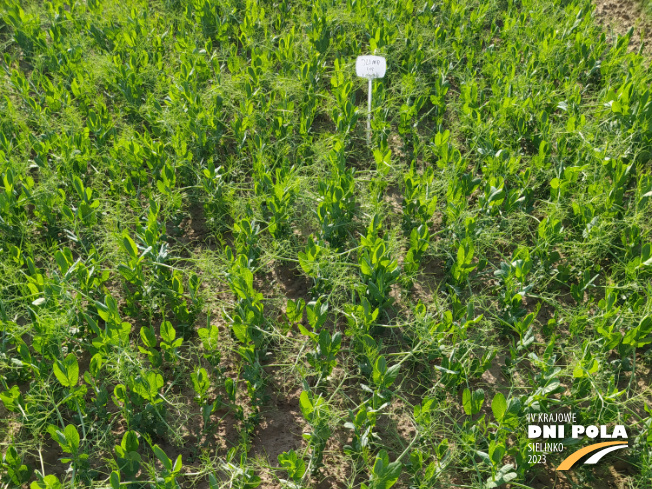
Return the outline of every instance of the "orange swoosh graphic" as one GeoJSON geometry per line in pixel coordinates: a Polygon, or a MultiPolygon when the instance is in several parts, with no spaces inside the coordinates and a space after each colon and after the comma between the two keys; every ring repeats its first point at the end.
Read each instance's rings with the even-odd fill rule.
{"type": "Polygon", "coordinates": [[[583,448],[573,453],[569,456],[558,466],[556,470],[567,470],[571,468],[577,461],[585,455],[592,452],[604,447],[621,444],[627,444],[627,442],[619,441],[612,442],[605,442],[593,444],[583,448]]]}

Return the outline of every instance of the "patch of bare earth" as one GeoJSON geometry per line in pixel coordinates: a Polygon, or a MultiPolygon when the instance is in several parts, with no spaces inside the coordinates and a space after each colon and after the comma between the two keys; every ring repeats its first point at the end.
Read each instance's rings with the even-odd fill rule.
{"type": "Polygon", "coordinates": [[[612,34],[625,35],[630,28],[634,28],[629,47],[630,50],[638,50],[643,43],[643,51],[648,55],[652,55],[652,20],[648,14],[644,11],[639,0],[595,0],[596,7],[595,14],[598,23],[604,28],[608,39],[612,34]]]}

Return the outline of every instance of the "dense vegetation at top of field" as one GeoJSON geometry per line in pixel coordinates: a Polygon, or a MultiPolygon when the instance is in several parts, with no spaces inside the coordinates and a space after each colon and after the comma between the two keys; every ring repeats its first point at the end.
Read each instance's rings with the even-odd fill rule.
{"type": "Polygon", "coordinates": [[[596,481],[647,488],[651,477],[652,267],[652,101],[650,61],[628,48],[629,36],[609,38],[594,26],[591,2],[583,0],[295,1],[244,0],[33,2],[0,0],[0,433],[2,482],[11,487],[31,484],[33,488],[86,487],[350,487],[370,489],[450,487],[552,487],[595,487],[596,481]],[[547,465],[534,465],[527,451],[526,414],[573,411],[584,424],[626,424],[631,448],[620,453],[620,471],[608,471],[617,457],[598,467],[581,467],[566,475],[552,473],[562,454],[549,454],[547,465]],[[387,76],[373,83],[372,145],[365,142],[366,81],[355,77],[354,59],[364,53],[387,57],[387,76]]]}

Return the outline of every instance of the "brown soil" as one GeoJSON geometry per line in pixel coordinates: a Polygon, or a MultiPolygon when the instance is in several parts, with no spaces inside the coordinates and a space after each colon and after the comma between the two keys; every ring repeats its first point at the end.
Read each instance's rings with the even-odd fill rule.
{"type": "Polygon", "coordinates": [[[277,399],[275,404],[264,409],[261,414],[262,420],[254,435],[253,447],[250,456],[260,455],[267,458],[270,464],[278,466],[278,457],[281,453],[292,450],[300,451],[302,444],[302,434],[305,430],[305,422],[299,410],[297,394],[296,398],[284,399],[277,399]]]}
{"type": "Polygon", "coordinates": [[[652,54],[652,18],[644,11],[640,0],[595,0],[596,7],[595,14],[598,23],[604,27],[608,40],[612,34],[625,35],[632,26],[634,30],[629,47],[630,50],[638,50],[643,43],[643,51],[648,55],[652,54]]]}

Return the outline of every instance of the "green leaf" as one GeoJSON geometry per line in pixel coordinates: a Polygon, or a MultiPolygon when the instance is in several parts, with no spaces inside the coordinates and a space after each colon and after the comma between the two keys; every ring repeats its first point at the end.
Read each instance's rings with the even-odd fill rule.
{"type": "Polygon", "coordinates": [[[384,449],[380,451],[375,460],[374,466],[372,470],[374,476],[372,480],[373,482],[371,487],[375,489],[390,489],[398,480],[402,469],[402,465],[398,460],[389,464],[389,458],[387,453],[384,449]]]}
{"type": "Polygon", "coordinates": [[[80,437],[76,427],[70,424],[65,427],[64,431],[64,435],[71,453],[75,454],[78,452],[80,440],[80,437]]]}
{"type": "Polygon", "coordinates": [[[95,378],[97,378],[100,372],[104,359],[101,353],[95,353],[91,359],[89,366],[89,370],[91,375],[95,378]]]}
{"type": "Polygon", "coordinates": [[[300,407],[303,415],[307,420],[311,419],[314,408],[313,404],[310,399],[309,395],[307,391],[303,391],[300,396],[300,407]]]}
{"type": "Polygon", "coordinates": [[[48,425],[47,430],[50,435],[54,441],[58,443],[63,451],[67,453],[71,453],[70,447],[67,439],[64,433],[57,429],[57,427],[53,425],[48,425]]]}
{"type": "Polygon", "coordinates": [[[463,407],[466,414],[470,416],[478,413],[480,410],[484,401],[484,392],[481,388],[472,392],[467,388],[463,392],[463,407]]]}
{"type": "Polygon", "coordinates": [[[209,489],[220,489],[220,486],[214,474],[210,473],[212,474],[209,474],[209,489]]]}
{"type": "Polygon", "coordinates": [[[312,339],[316,338],[317,336],[316,334],[310,331],[301,324],[299,323],[297,326],[299,330],[303,335],[308,337],[312,339]]]}
{"type": "Polygon", "coordinates": [[[152,447],[154,453],[159,460],[163,466],[168,472],[172,472],[173,468],[171,459],[165,453],[157,444],[152,447]]]}
{"type": "Polygon", "coordinates": [[[136,432],[131,430],[129,430],[124,433],[121,443],[122,448],[127,451],[137,451],[139,447],[138,436],[136,432]]]}
{"type": "Polygon", "coordinates": [[[472,415],[472,400],[471,391],[467,388],[465,388],[463,392],[463,396],[462,400],[463,408],[466,414],[468,415],[472,415]]]}
{"type": "Polygon", "coordinates": [[[363,275],[367,276],[371,276],[373,273],[373,269],[372,264],[371,264],[366,256],[362,256],[359,261],[360,269],[363,275]]]}
{"type": "Polygon", "coordinates": [[[491,443],[489,450],[489,455],[494,465],[499,464],[504,456],[506,450],[504,443],[491,443]]]}
{"type": "Polygon", "coordinates": [[[58,266],[62,275],[66,274],[72,264],[72,260],[68,261],[68,253],[71,253],[69,249],[65,248],[66,254],[60,250],[57,251],[54,256],[58,266]]]}
{"type": "Polygon", "coordinates": [[[25,464],[22,464],[22,460],[19,456],[17,451],[14,446],[10,445],[7,450],[4,456],[4,460],[0,460],[0,467],[5,469],[9,478],[16,486],[20,486],[29,480],[32,474],[33,470],[25,464]]]}
{"type": "Polygon", "coordinates": [[[125,250],[129,255],[132,259],[136,259],[138,256],[138,251],[137,247],[135,243],[130,236],[126,235],[123,238],[123,246],[125,250]]]}
{"type": "Polygon", "coordinates": [[[323,304],[319,301],[309,303],[306,307],[307,319],[312,328],[316,331],[320,329],[326,321],[327,317],[328,309],[328,304],[323,304]]]}
{"type": "Polygon", "coordinates": [[[210,386],[210,380],[207,372],[204,368],[200,368],[195,372],[191,372],[191,380],[195,391],[199,396],[203,396],[208,390],[210,386]]]}
{"type": "Polygon", "coordinates": [[[18,456],[18,452],[17,451],[13,445],[10,445],[6,452],[4,457],[4,461],[8,465],[13,466],[17,465],[21,463],[21,461],[18,456]]]}
{"type": "Polygon", "coordinates": [[[652,336],[649,335],[652,331],[652,317],[646,315],[640,322],[638,326],[629,330],[625,335],[622,341],[624,344],[639,348],[651,343],[652,343],[652,336]]]}
{"type": "Polygon", "coordinates": [[[112,489],[120,489],[120,473],[116,471],[113,471],[110,476],[110,484],[112,489]]]}
{"type": "Polygon", "coordinates": [[[458,248],[457,257],[457,262],[459,266],[470,264],[472,261],[474,251],[472,243],[468,240],[463,241],[458,248]]]}
{"type": "Polygon", "coordinates": [[[79,376],[79,366],[76,357],[72,352],[64,358],[63,362],[57,361],[53,366],[53,370],[60,383],[65,387],[73,387],[78,384],[79,376]]]}
{"type": "Polygon", "coordinates": [[[449,443],[447,438],[446,438],[437,446],[436,451],[437,457],[441,462],[448,451],[449,447],[449,443]]]}
{"type": "Polygon", "coordinates": [[[398,363],[388,368],[383,383],[385,388],[389,388],[393,384],[397,377],[400,369],[400,364],[398,363]]]}
{"type": "Polygon", "coordinates": [[[183,455],[179,454],[176,459],[173,468],[173,472],[178,473],[182,468],[182,456],[183,455]]]}
{"type": "Polygon", "coordinates": [[[117,457],[117,461],[120,472],[128,477],[133,477],[140,469],[140,465],[142,461],[139,453],[135,451],[127,451],[121,456],[117,457]]]}
{"type": "Polygon", "coordinates": [[[155,348],[157,344],[155,333],[151,326],[145,326],[140,328],[140,334],[141,340],[146,347],[151,348],[155,348]]]}
{"type": "Polygon", "coordinates": [[[47,475],[41,480],[32,482],[30,486],[31,489],[61,489],[63,486],[55,475],[47,475]]]}
{"type": "Polygon", "coordinates": [[[374,364],[373,373],[372,377],[375,384],[379,386],[383,384],[383,380],[387,371],[387,365],[384,356],[380,355],[376,360],[374,364]]]}
{"type": "Polygon", "coordinates": [[[652,318],[651,316],[647,316],[643,318],[642,318],[638,326],[639,332],[642,335],[647,335],[651,333],[652,333],[652,318]]]}
{"type": "Polygon", "coordinates": [[[226,378],[224,382],[225,388],[226,391],[229,398],[232,402],[235,402],[236,397],[237,385],[233,378],[226,378]]]}
{"type": "Polygon", "coordinates": [[[290,478],[297,482],[302,478],[306,470],[306,465],[304,460],[298,456],[294,450],[290,450],[289,452],[284,452],[278,455],[278,460],[281,466],[287,471],[290,478]]]}
{"type": "Polygon", "coordinates": [[[117,384],[114,388],[114,395],[117,401],[122,403],[126,402],[127,394],[126,388],[125,385],[121,384],[117,384]]]}
{"type": "Polygon", "coordinates": [[[159,390],[164,384],[164,380],[161,374],[151,371],[149,371],[144,374],[136,378],[133,385],[133,391],[144,399],[156,404],[162,400],[157,399],[159,390]]]}
{"type": "Polygon", "coordinates": [[[293,323],[297,323],[301,321],[303,317],[303,312],[305,305],[304,299],[298,299],[297,301],[291,300],[287,300],[286,313],[289,322],[293,323]]]}
{"type": "Polygon", "coordinates": [[[22,398],[20,390],[18,386],[14,384],[9,390],[3,391],[0,395],[0,399],[3,403],[6,409],[11,412],[16,412],[18,409],[18,407],[21,403],[22,398]]]}
{"type": "Polygon", "coordinates": [[[198,335],[202,341],[203,347],[209,352],[215,351],[218,347],[219,341],[219,328],[213,324],[208,328],[200,328],[198,331],[198,335]]]}
{"type": "Polygon", "coordinates": [[[232,329],[233,333],[239,341],[246,345],[252,341],[252,337],[249,330],[249,327],[240,320],[236,320],[232,325],[232,329]]]}
{"type": "Polygon", "coordinates": [[[173,343],[176,337],[176,331],[172,325],[169,321],[163,321],[160,327],[160,331],[161,339],[165,342],[169,344],[173,343]]]}
{"type": "Polygon", "coordinates": [[[517,478],[517,473],[512,471],[514,465],[510,464],[507,464],[502,467],[495,476],[488,479],[484,489],[493,489],[500,486],[508,483],[516,478],[517,478]]]}
{"type": "Polygon", "coordinates": [[[73,186],[79,196],[79,197],[83,198],[85,188],[82,181],[81,180],[77,175],[73,175],[72,178],[73,182],[73,186]]]}
{"type": "Polygon", "coordinates": [[[507,409],[507,403],[504,395],[499,392],[493,398],[491,406],[494,416],[499,423],[503,420],[505,414],[507,409]]]}
{"type": "Polygon", "coordinates": [[[157,180],[156,185],[161,194],[166,195],[170,194],[169,193],[168,189],[163,181],[159,180],[157,180]]]}

